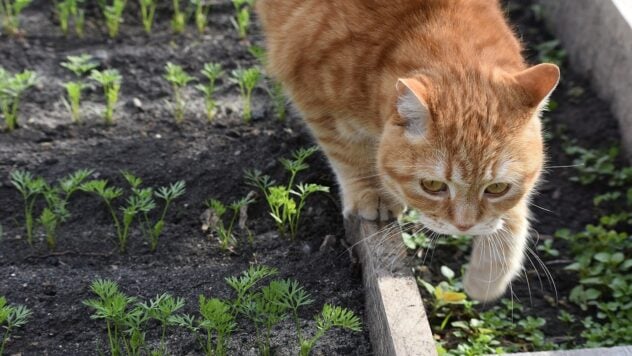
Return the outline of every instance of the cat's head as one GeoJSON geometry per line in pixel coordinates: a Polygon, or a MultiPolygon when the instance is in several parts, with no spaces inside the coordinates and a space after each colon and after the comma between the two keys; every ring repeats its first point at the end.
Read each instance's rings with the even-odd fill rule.
{"type": "Polygon", "coordinates": [[[479,235],[492,233],[503,227],[503,216],[518,204],[526,201],[538,179],[544,162],[544,153],[539,114],[559,80],[559,69],[553,64],[541,64],[514,75],[503,72],[475,73],[454,72],[444,75],[422,74],[398,80],[397,87],[399,98],[396,111],[385,127],[378,154],[378,167],[384,188],[393,198],[419,211],[421,222],[428,228],[438,233],[479,235]]]}

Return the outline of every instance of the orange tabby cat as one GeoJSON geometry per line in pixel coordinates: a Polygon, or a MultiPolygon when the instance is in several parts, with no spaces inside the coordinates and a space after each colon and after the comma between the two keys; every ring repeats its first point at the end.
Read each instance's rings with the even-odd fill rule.
{"type": "Polygon", "coordinates": [[[544,157],[539,114],[559,79],[559,68],[549,63],[528,68],[521,54],[521,45],[507,24],[497,0],[258,0],[257,8],[266,36],[270,74],[282,82],[330,161],[340,184],[345,215],[358,214],[367,219],[383,219],[400,214],[406,205],[419,211],[421,222],[429,229],[440,234],[464,234],[476,236],[471,260],[464,281],[465,289],[474,299],[489,300],[502,295],[512,278],[520,271],[528,237],[529,199],[542,169],[544,157]]]}

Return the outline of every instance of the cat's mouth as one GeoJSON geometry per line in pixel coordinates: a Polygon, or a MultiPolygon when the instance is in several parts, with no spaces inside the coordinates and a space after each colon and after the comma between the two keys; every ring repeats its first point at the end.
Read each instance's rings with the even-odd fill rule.
{"type": "Polygon", "coordinates": [[[442,235],[466,235],[470,236],[493,235],[502,229],[503,225],[502,219],[498,219],[491,221],[483,222],[464,228],[463,226],[459,227],[447,222],[444,222],[438,219],[429,217],[420,212],[419,217],[420,223],[425,227],[435,233],[442,235]]]}

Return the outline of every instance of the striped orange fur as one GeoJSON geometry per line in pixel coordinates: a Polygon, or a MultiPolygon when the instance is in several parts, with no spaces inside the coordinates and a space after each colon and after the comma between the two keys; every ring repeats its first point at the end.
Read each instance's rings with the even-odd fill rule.
{"type": "Polygon", "coordinates": [[[331,163],[340,185],[345,215],[358,214],[367,219],[385,219],[399,214],[407,206],[419,210],[421,222],[429,229],[440,234],[468,234],[476,236],[474,253],[465,280],[466,290],[475,298],[486,300],[499,297],[520,268],[528,234],[529,197],[539,178],[544,159],[539,113],[559,79],[559,68],[549,63],[528,68],[521,54],[521,45],[507,23],[497,0],[257,0],[257,10],[266,35],[269,73],[281,81],[331,163]],[[503,194],[490,194],[490,187],[507,187],[503,194]],[[440,191],[427,191],[423,182],[440,187],[440,191]]]}

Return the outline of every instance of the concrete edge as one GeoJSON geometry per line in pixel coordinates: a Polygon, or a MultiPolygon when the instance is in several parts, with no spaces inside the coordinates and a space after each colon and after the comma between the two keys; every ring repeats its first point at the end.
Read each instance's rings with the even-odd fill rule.
{"type": "Polygon", "coordinates": [[[398,225],[391,229],[382,230],[385,226],[354,217],[345,220],[345,228],[348,242],[352,244],[355,252],[359,258],[362,265],[362,269],[368,325],[365,325],[369,330],[375,355],[384,356],[437,356],[436,347],[417,284],[411,270],[404,265],[401,258],[406,252],[401,243],[401,233],[398,225]]]}
{"type": "Polygon", "coordinates": [[[623,144],[628,158],[632,158],[632,0],[538,0],[543,9],[548,27],[560,40],[563,46],[567,50],[572,67],[587,76],[591,81],[591,86],[601,98],[609,102],[613,113],[619,123],[623,144]]]}

